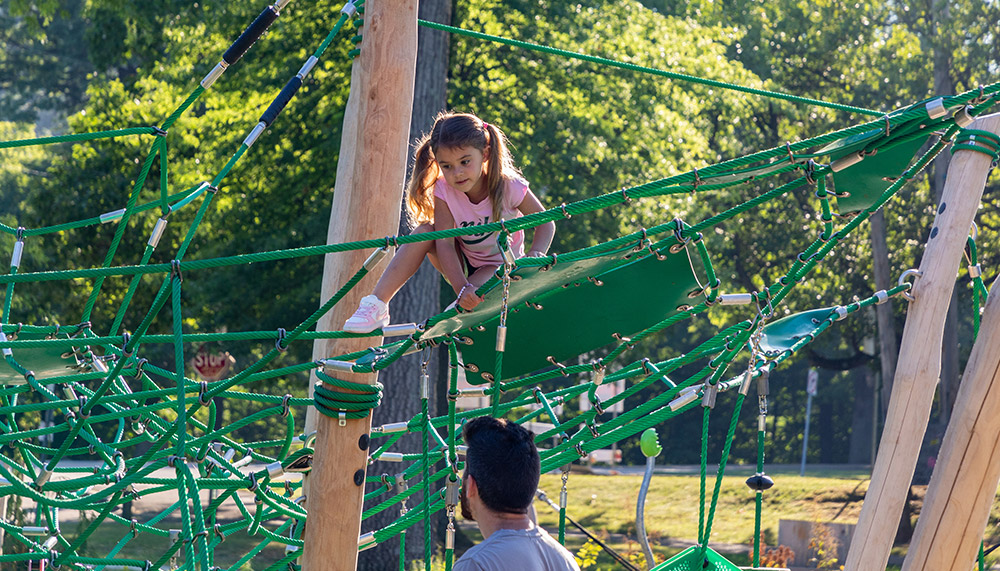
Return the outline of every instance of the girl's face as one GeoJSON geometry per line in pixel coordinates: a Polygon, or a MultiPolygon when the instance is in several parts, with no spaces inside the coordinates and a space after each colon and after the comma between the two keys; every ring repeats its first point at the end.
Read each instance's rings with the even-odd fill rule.
{"type": "Polygon", "coordinates": [[[434,153],[437,163],[449,185],[458,190],[469,195],[472,200],[483,198],[486,194],[484,174],[485,170],[485,159],[483,151],[471,146],[449,148],[445,147],[440,148],[434,153]]]}

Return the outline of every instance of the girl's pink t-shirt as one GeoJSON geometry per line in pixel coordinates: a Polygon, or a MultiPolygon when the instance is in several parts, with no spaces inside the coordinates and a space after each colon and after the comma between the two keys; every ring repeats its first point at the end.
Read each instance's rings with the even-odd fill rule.
{"type": "MultiPolygon", "coordinates": [[[[445,202],[453,216],[457,229],[491,222],[493,211],[492,201],[488,198],[474,205],[466,194],[453,188],[441,176],[435,183],[434,196],[445,202]]],[[[477,268],[489,265],[499,265],[504,263],[496,241],[498,232],[458,236],[457,241],[462,252],[473,267],[477,268]]],[[[504,220],[509,220],[522,216],[518,208],[528,192],[528,183],[520,178],[509,178],[503,192],[501,214],[504,220]]],[[[524,231],[520,230],[511,235],[511,249],[517,259],[523,256],[524,231]]]]}

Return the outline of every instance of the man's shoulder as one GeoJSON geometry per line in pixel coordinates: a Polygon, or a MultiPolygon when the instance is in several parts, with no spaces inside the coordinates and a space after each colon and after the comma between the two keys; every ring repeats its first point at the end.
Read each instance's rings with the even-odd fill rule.
{"type": "Polygon", "coordinates": [[[512,564],[516,564],[519,568],[547,571],[578,571],[574,556],[541,528],[530,530],[501,530],[491,535],[488,539],[468,550],[455,567],[455,571],[487,571],[509,569],[512,564]]]}

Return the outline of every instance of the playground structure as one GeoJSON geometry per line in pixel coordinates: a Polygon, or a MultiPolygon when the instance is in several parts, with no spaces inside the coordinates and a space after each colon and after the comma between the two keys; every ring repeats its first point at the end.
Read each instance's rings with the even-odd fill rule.
{"type": "MultiPolygon", "coordinates": [[[[184,261],[185,250],[226,175],[275,120],[341,27],[355,14],[349,3],[333,31],[262,117],[214,180],[162,199],[173,209],[198,206],[198,216],[171,264],[149,264],[154,237],[139,265],[113,266],[115,245],[102,268],[18,273],[25,240],[67,228],[0,228],[14,240],[10,273],[0,278],[6,289],[0,346],[5,355],[2,442],[20,455],[0,461],[0,489],[38,504],[36,525],[0,524],[29,550],[0,557],[0,562],[45,561],[55,565],[160,569],[183,551],[185,569],[211,569],[213,547],[237,530],[288,546],[276,570],[300,560],[305,569],[352,568],[358,549],[371,548],[442,509],[453,518],[460,462],[459,421],[478,414],[520,415],[521,422],[546,415],[555,427],[538,442],[559,436],[561,444],[542,450],[542,468],[549,471],[696,407],[704,414],[704,448],[715,401],[735,392],[736,404],[711,500],[702,453],[702,506],[698,545],[657,568],[735,568],[708,547],[714,510],[738,412],[755,382],[763,389],[770,371],[840,319],[891,296],[912,296],[891,408],[872,482],[847,569],[883,569],[930,408],[944,317],[937,300],[948,298],[988,171],[1000,147],[1000,115],[973,121],[997,103],[1000,85],[926,101],[841,131],[555,208],[513,221],[415,236],[396,236],[399,193],[356,193],[363,188],[402,189],[412,94],[399,86],[412,85],[417,3],[367,2],[363,47],[354,62],[333,211],[359,213],[349,221],[331,220],[329,245],[205,260],[184,261]],[[364,293],[353,289],[393,244],[494,231],[502,247],[510,232],[648,197],[725,189],[769,176],[780,182],[750,202],[693,225],[676,219],[579,251],[509,263],[479,290],[487,300],[474,312],[447,311],[420,324],[403,324],[376,333],[403,337],[391,344],[334,330],[364,293]],[[185,274],[233,264],[335,253],[340,257],[325,267],[321,308],[291,331],[220,333],[210,339],[261,339],[277,343],[259,361],[225,379],[203,383],[184,377],[185,343],[210,338],[183,333],[182,279],[185,274]],[[917,279],[859,301],[776,320],[774,312],[795,285],[950,143],[958,151],[917,279]],[[778,282],[759,292],[728,293],[715,275],[702,232],[735,215],[800,188],[813,189],[824,213],[819,235],[778,282]],[[450,353],[449,410],[445,417],[422,416],[372,428],[370,412],[381,399],[376,374],[403,355],[445,344],[450,353]],[[77,325],[59,328],[9,323],[14,289],[37,280],[93,279],[89,306],[77,325]],[[689,353],[662,362],[629,358],[637,341],[720,304],[750,303],[747,320],[731,325],[689,353]],[[113,511],[126,499],[177,486],[179,499],[163,516],[179,510],[183,526],[167,550],[151,561],[115,557],[120,548],[141,534],[171,536],[153,522],[126,521],[113,511]],[[103,331],[89,321],[106,277],[134,276],[121,316],[142,275],[166,276],[140,327],[129,334],[119,332],[120,319],[103,331]],[[242,443],[230,435],[264,416],[289,416],[289,407],[314,406],[300,435],[291,419],[283,442],[242,443]],[[217,395],[262,403],[259,413],[217,432],[195,415],[217,395]],[[305,370],[320,381],[312,398],[272,397],[247,390],[249,383],[305,370]],[[421,493],[422,501],[388,527],[363,532],[363,501],[403,487],[398,481],[415,483],[368,512],[396,508],[421,493]],[[614,309],[570,342],[534,343],[551,324],[568,321],[579,307],[614,309]],[[105,558],[81,557],[77,548],[105,520],[122,524],[122,542],[105,558]],[[57,528],[59,508],[93,508],[100,514],[78,538],[68,541],[57,528]],[[601,410],[655,383],[669,387],[661,396],[600,424],[601,410]],[[373,459],[410,462],[395,482],[366,477],[379,487],[365,495],[365,467],[373,459]],[[316,339],[313,362],[267,369],[290,343],[316,339]],[[175,370],[154,367],[140,356],[144,343],[171,343],[175,352],[175,370]],[[553,405],[587,393],[594,408],[571,418],[558,418],[553,405]],[[562,364],[615,335],[618,346],[593,364],[562,364]],[[19,417],[38,410],[53,410],[64,418],[52,427],[22,427],[19,417]],[[283,472],[301,470],[311,456],[311,470],[302,495],[277,480],[283,472]],[[595,387],[623,378],[632,385],[612,402],[597,401],[595,387]],[[391,448],[406,433],[421,434],[424,453],[404,456],[391,448]],[[170,301],[173,333],[151,334],[150,323],[170,301]],[[94,470],[66,469],[59,461],[94,454],[102,464],[94,470]],[[217,525],[213,512],[226,501],[236,504],[243,518],[217,525]],[[486,395],[492,402],[486,409],[457,412],[456,399],[486,395]],[[678,367],[705,361],[699,372],[680,382],[668,378],[678,367]],[[103,442],[93,429],[104,422],[119,425],[113,442],[103,442]],[[636,297],[649,300],[643,316],[620,310],[636,297]],[[535,387],[544,380],[584,378],[547,392],[535,387]],[[746,369],[727,377],[727,368],[746,351],[746,369]],[[148,476],[164,466],[177,473],[169,483],[148,476]],[[832,207],[857,215],[836,228],[832,207]],[[236,493],[243,488],[255,493],[256,506],[246,507],[236,493]],[[37,443],[40,436],[65,435],[59,448],[37,443]],[[197,498],[207,488],[220,493],[206,508],[197,498]],[[457,390],[459,368],[477,389],[457,390]],[[922,156],[912,157],[935,133],[940,135],[922,156]],[[141,455],[129,454],[137,443],[152,445],[141,455]],[[41,402],[19,403],[32,390],[41,402]],[[431,465],[443,459],[447,468],[432,473],[431,465]],[[274,530],[262,523],[283,518],[274,530]],[[65,374],[67,362],[79,371],[65,374]]],[[[931,490],[906,566],[911,569],[963,569],[971,567],[1000,473],[992,457],[997,428],[987,415],[998,360],[996,302],[989,302],[956,410],[931,490]]],[[[130,219],[144,211],[139,192],[176,119],[251,46],[280,12],[282,2],[264,10],[187,100],[162,125],[31,141],[0,142],[0,148],[124,136],[154,136],[153,145],[124,209],[79,221],[79,226],[117,221],[114,245],[123,238],[130,219]]],[[[449,524],[446,559],[450,563],[454,528],[449,524]]],[[[766,390],[758,390],[761,417],[766,413],[766,390]]]]}

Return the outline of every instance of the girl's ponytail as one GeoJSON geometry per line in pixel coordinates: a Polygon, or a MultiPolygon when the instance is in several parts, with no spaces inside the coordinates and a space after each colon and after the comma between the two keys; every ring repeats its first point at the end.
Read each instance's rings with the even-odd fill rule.
{"type": "Polygon", "coordinates": [[[425,223],[434,223],[434,204],[433,187],[439,175],[437,164],[434,160],[430,142],[429,134],[418,141],[414,154],[413,170],[406,190],[406,205],[409,223],[412,228],[425,223]]]}
{"type": "Polygon", "coordinates": [[[503,199],[508,180],[522,175],[514,164],[505,134],[496,126],[482,120],[482,125],[487,137],[488,148],[486,178],[485,182],[493,207],[492,220],[499,221],[502,217],[503,199]]]}

